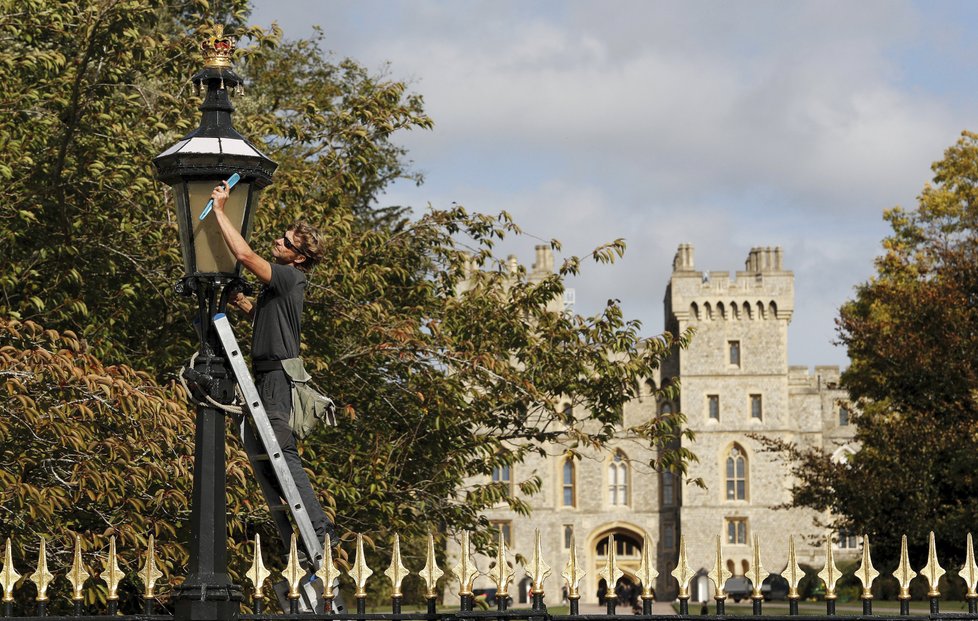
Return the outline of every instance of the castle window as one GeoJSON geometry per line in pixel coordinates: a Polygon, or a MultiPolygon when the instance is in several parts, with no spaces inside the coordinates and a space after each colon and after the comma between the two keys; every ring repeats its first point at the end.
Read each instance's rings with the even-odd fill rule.
{"type": "Polygon", "coordinates": [[[858,536],[847,530],[843,529],[838,532],[838,538],[837,547],[840,549],[858,549],[858,536]]]}
{"type": "Polygon", "coordinates": [[[727,544],[742,545],[747,544],[747,518],[726,518],[727,544]]]}
{"type": "Polygon", "coordinates": [[[672,407],[670,403],[666,402],[661,405],[660,410],[661,414],[665,415],[667,414],[671,414],[672,412],[672,407]]]}
{"type": "Polygon", "coordinates": [[[563,464],[562,471],[562,483],[563,499],[562,503],[564,507],[576,507],[576,470],[574,462],[571,458],[566,458],[563,464]]]}
{"type": "Polygon", "coordinates": [[[763,416],[762,407],[762,396],[758,394],[750,394],[751,408],[751,417],[755,419],[761,420],[763,416]]]}
{"type": "Polygon", "coordinates": [[[663,506],[669,507],[674,505],[675,501],[675,494],[674,475],[669,472],[662,472],[662,490],[663,506]]]}
{"type": "Polygon", "coordinates": [[[741,449],[736,445],[731,448],[725,463],[726,477],[726,499],[730,501],[737,500],[746,500],[746,492],[748,479],[747,470],[747,460],[741,449]]]}
{"type": "Polygon", "coordinates": [[[850,412],[846,406],[841,406],[839,410],[839,426],[849,426],[850,412]]]}
{"type": "Polygon", "coordinates": [[[512,525],[511,521],[493,521],[491,524],[498,535],[499,531],[503,534],[503,539],[506,545],[510,547],[512,540],[512,525]]]}
{"type": "Polygon", "coordinates": [[[720,417],[719,395],[707,395],[708,409],[708,415],[710,419],[719,421],[720,417]]]}
{"type": "Polygon", "coordinates": [[[493,483],[503,484],[505,487],[507,495],[512,495],[512,481],[511,466],[508,464],[499,464],[494,466],[493,465],[491,476],[493,483]]]}
{"type": "Polygon", "coordinates": [[[565,550],[569,550],[573,546],[574,532],[574,526],[570,524],[565,524],[563,527],[563,544],[565,550]]]}
{"type": "Polygon", "coordinates": [[[675,524],[671,522],[666,522],[663,528],[663,533],[662,544],[664,549],[671,550],[675,547],[675,524]]]}
{"type": "Polygon", "coordinates": [[[740,367],[741,363],[741,356],[740,341],[728,341],[729,360],[729,364],[733,366],[740,367]]]}
{"type": "Polygon", "coordinates": [[[628,504],[628,498],[629,470],[627,461],[621,451],[616,451],[608,467],[609,499],[609,504],[613,506],[624,506],[628,504]]]}

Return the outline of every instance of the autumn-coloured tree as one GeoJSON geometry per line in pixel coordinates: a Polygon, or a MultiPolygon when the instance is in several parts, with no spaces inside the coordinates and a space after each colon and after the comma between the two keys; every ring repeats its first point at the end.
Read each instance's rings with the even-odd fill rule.
{"type": "Polygon", "coordinates": [[[915,561],[925,556],[928,532],[935,531],[944,567],[963,563],[966,536],[978,518],[978,400],[978,162],[978,135],[966,131],[933,167],[934,181],[922,190],[916,210],[891,209],[884,214],[893,231],[883,242],[883,253],[876,261],[877,274],[857,289],[855,298],[842,307],[838,321],[840,340],[848,349],[851,365],[841,378],[860,409],[853,417],[861,450],[845,463],[834,463],[822,452],[793,450],[799,482],[794,491],[795,504],[833,511],[839,526],[871,536],[874,552],[891,564],[899,557],[900,534],[907,533],[915,561]]]}

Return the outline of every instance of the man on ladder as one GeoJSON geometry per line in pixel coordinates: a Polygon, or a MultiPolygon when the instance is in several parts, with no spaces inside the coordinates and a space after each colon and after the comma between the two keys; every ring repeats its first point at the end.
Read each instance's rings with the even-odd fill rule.
{"type": "MultiPolygon", "coordinates": [[[[252,364],[257,390],[300,497],[320,543],[328,533],[334,546],[338,541],[332,524],[325,514],[299,459],[295,436],[290,424],[290,416],[293,406],[290,380],[281,361],[300,358],[300,327],[307,273],[322,259],[321,234],[317,229],[303,222],[294,223],[272,246],[273,263],[255,253],[223,211],[231,189],[224,182],[212,191],[213,211],[225,242],[237,260],[262,283],[256,306],[240,292],[230,303],[253,318],[252,364]]],[[[265,475],[265,480],[275,480],[274,476],[265,475]]],[[[290,543],[287,539],[284,543],[287,550],[290,543]]]]}

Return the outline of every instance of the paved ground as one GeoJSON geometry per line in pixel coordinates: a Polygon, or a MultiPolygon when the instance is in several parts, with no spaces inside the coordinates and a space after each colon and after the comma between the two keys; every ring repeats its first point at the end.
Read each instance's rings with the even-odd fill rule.
{"type": "MultiPolygon", "coordinates": [[[[655,601],[653,604],[653,614],[658,615],[675,615],[676,613],[672,606],[672,602],[661,602],[655,601]]],[[[604,614],[608,611],[606,605],[592,604],[586,604],[582,603],[580,606],[580,614],[604,614]]],[[[615,609],[617,614],[628,614],[630,607],[626,606],[619,606],[615,609]]]]}

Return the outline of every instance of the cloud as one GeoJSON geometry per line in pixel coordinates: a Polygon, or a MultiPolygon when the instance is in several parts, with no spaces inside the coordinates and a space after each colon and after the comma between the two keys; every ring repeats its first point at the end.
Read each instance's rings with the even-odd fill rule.
{"type": "MultiPolygon", "coordinates": [[[[621,298],[629,315],[641,318],[650,334],[661,329],[661,300],[677,244],[688,241],[696,246],[698,269],[739,269],[752,245],[783,245],[786,265],[796,273],[796,313],[792,329],[791,361],[811,364],[844,362],[844,355],[830,346],[836,309],[872,271],[872,260],[886,231],[879,212],[896,204],[910,205],[929,175],[929,166],[971,121],[967,78],[956,88],[940,77],[969,66],[976,45],[965,34],[970,8],[944,3],[939,10],[913,2],[713,2],[432,0],[331,2],[255,0],[258,24],[278,17],[289,34],[300,36],[316,21],[325,25],[327,47],[377,69],[389,61],[391,77],[409,80],[437,124],[433,132],[411,132],[399,138],[428,180],[420,189],[397,184],[382,201],[397,204],[446,206],[454,200],[486,213],[507,210],[537,238],[559,237],[568,252],[585,253],[599,243],[624,236],[630,250],[617,267],[591,266],[574,284],[581,310],[599,309],[608,297],[621,298]]],[[[534,236],[502,249],[532,262],[534,236]]]]}

